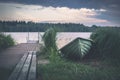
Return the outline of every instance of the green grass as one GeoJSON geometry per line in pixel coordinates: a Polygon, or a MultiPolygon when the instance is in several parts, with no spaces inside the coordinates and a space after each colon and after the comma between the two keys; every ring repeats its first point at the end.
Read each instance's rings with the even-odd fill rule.
{"type": "Polygon", "coordinates": [[[2,51],[2,50],[14,45],[15,43],[13,38],[9,35],[5,35],[2,33],[0,33],[0,51],[2,51]]]}
{"type": "MultiPolygon", "coordinates": [[[[38,76],[38,80],[40,79],[41,80],[119,80],[120,78],[120,65],[119,65],[115,63],[119,63],[120,59],[119,53],[120,51],[120,34],[119,30],[111,29],[106,29],[104,30],[99,30],[96,32],[92,34],[91,38],[95,43],[93,47],[95,49],[92,51],[94,51],[94,54],[92,54],[88,55],[92,57],[90,59],[89,61],[87,57],[80,62],[75,62],[58,57],[60,55],[57,55],[57,51],[54,51],[54,47],[47,49],[50,50],[50,54],[45,54],[41,52],[43,54],[41,55],[39,55],[39,59],[41,57],[43,60],[44,58],[50,60],[50,63],[42,65],[43,64],[38,64],[37,66],[38,76]],[[91,56],[95,55],[95,58],[91,56]],[[100,58],[102,59],[97,59],[100,58]],[[96,50],[95,52],[94,50],[96,50]],[[42,57],[43,56],[45,57],[42,57]],[[105,60],[102,60],[103,59],[105,60]],[[114,63],[116,64],[113,64],[114,63]]],[[[46,42],[48,42],[50,38],[47,38],[50,36],[47,36],[46,42]]],[[[51,36],[51,41],[53,41],[52,38],[51,36]]],[[[43,51],[44,52],[45,52],[44,48],[43,51]]],[[[51,45],[46,44],[49,46],[51,45]]]]}
{"type": "Polygon", "coordinates": [[[100,58],[102,60],[107,60],[111,62],[113,64],[118,64],[119,66],[120,60],[120,30],[118,29],[104,28],[106,29],[99,29],[96,31],[92,33],[91,38],[94,42],[95,43],[93,47],[93,50],[91,55],[95,55],[93,56],[97,59],[100,58]]]}
{"type": "Polygon", "coordinates": [[[51,63],[44,65],[38,65],[38,74],[42,79],[43,80],[118,80],[120,77],[120,68],[114,67],[116,66],[98,67],[93,67],[89,65],[81,64],[83,63],[78,63],[67,61],[60,61],[62,62],[55,63],[51,63]]]}

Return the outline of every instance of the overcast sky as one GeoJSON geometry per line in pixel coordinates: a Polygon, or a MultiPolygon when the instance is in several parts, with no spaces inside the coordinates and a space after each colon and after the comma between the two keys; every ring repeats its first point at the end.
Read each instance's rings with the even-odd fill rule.
{"type": "Polygon", "coordinates": [[[56,23],[82,23],[86,25],[98,25],[107,26],[105,25],[111,26],[115,25],[116,26],[120,26],[120,9],[119,11],[120,4],[120,0],[0,0],[0,20],[17,20],[28,21],[39,22],[56,23]]]}

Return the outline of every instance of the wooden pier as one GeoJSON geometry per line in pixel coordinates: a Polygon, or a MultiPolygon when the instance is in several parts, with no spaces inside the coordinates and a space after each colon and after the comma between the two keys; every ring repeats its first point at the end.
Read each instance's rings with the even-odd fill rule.
{"type": "MultiPolygon", "coordinates": [[[[31,74],[29,70],[31,69],[29,68],[34,66],[32,66],[33,64],[32,63],[32,59],[35,61],[33,57],[33,55],[34,54],[31,55],[32,57],[28,57],[30,56],[30,51],[34,51],[32,52],[36,51],[35,52],[39,50],[39,44],[37,43],[21,43],[23,44],[19,44],[14,46],[7,49],[1,53],[0,54],[0,80],[8,80],[8,78],[9,78],[11,74],[17,74],[13,72],[15,71],[13,70],[18,70],[19,68],[16,69],[17,65],[19,65],[21,63],[21,59],[27,54],[27,56],[25,60],[23,60],[23,64],[24,63],[21,68],[22,71],[22,67],[24,70],[24,66],[23,68],[24,64],[26,67],[25,61],[27,64],[27,57],[29,59],[29,63],[28,64],[30,65],[26,65],[29,67],[27,69],[25,66],[25,68],[27,71],[27,75],[28,77],[28,73],[31,74]],[[6,73],[5,71],[3,75],[3,72],[4,70],[3,69],[10,71],[8,73],[6,70],[6,73]]],[[[17,78],[18,79],[13,79],[15,80],[19,79],[17,78]]],[[[19,70],[18,73],[20,73],[19,70]]],[[[24,76],[25,77],[26,79],[26,76],[24,76]]],[[[17,77],[19,77],[18,75],[17,77]]],[[[9,80],[11,80],[10,78],[9,80]]]]}

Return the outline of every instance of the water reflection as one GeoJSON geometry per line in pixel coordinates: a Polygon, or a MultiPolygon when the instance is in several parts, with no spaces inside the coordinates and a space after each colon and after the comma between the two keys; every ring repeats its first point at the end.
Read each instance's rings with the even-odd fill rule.
{"type": "MultiPolygon", "coordinates": [[[[58,48],[60,48],[67,44],[77,37],[81,37],[84,38],[89,39],[91,33],[89,32],[61,32],[57,34],[57,41],[56,42],[58,46],[58,48]]],[[[8,32],[4,34],[10,34],[15,40],[17,44],[22,43],[26,43],[28,39],[28,33],[26,32],[8,32]]],[[[39,33],[39,37],[37,32],[30,32],[29,35],[29,40],[38,40],[38,37],[41,42],[42,38],[41,36],[45,33],[41,32],[39,33]]]]}

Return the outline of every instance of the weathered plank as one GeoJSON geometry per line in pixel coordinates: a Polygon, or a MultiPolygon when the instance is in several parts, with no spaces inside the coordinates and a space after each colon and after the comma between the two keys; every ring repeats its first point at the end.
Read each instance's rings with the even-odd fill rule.
{"type": "Polygon", "coordinates": [[[36,52],[33,52],[32,61],[31,59],[31,64],[28,76],[28,80],[36,80],[36,52]]]}
{"type": "Polygon", "coordinates": [[[17,79],[20,72],[23,66],[28,55],[28,53],[25,53],[23,57],[22,57],[20,61],[16,66],[12,73],[8,79],[9,80],[16,80],[17,79]]]}
{"type": "Polygon", "coordinates": [[[36,51],[30,51],[24,55],[21,59],[19,63],[17,64],[14,70],[8,80],[36,80],[36,51]]]}
{"type": "Polygon", "coordinates": [[[29,54],[22,69],[20,75],[19,74],[18,80],[26,80],[27,79],[27,75],[29,70],[30,63],[32,56],[32,52],[29,52],[29,54]]]}

